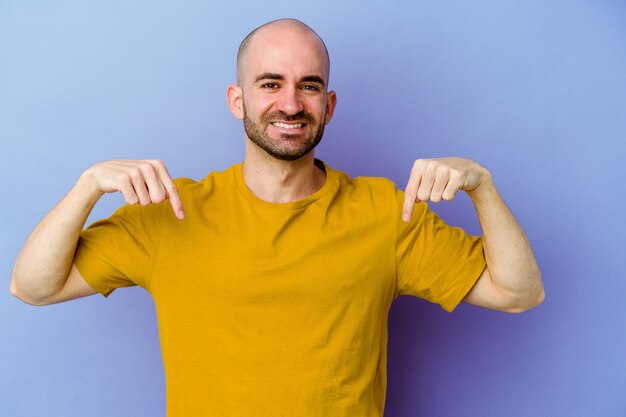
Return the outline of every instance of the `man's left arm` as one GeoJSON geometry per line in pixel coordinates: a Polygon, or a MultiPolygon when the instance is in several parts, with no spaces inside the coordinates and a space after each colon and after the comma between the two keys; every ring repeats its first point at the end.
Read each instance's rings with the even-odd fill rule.
{"type": "Polygon", "coordinates": [[[500,196],[495,186],[490,172],[478,163],[463,158],[439,158],[437,159],[419,159],[414,163],[406,189],[403,216],[404,222],[410,219],[415,202],[424,201],[438,202],[442,200],[453,200],[458,190],[467,192],[476,209],[483,233],[483,245],[487,266],[472,289],[464,299],[466,303],[506,312],[522,312],[539,304],[545,299],[541,273],[529,242],[523,230],[500,196]]]}

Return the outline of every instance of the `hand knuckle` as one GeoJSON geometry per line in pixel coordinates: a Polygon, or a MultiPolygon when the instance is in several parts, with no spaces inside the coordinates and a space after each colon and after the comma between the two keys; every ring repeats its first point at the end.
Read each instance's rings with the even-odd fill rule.
{"type": "Polygon", "coordinates": [[[436,172],[437,172],[442,174],[450,172],[450,168],[447,165],[439,163],[435,166],[436,172]]]}
{"type": "Polygon", "coordinates": [[[155,171],[155,169],[153,165],[149,163],[146,162],[139,165],[139,167],[140,171],[150,173],[155,171]]]}
{"type": "Polygon", "coordinates": [[[453,191],[447,190],[449,191],[444,192],[443,196],[442,196],[445,200],[449,201],[453,199],[455,194],[454,191],[453,191]]]}
{"type": "Polygon", "coordinates": [[[130,174],[126,172],[119,172],[115,177],[118,182],[122,184],[129,184],[131,179],[130,176],[130,174]]]}
{"type": "Polygon", "coordinates": [[[165,200],[166,195],[164,190],[158,190],[153,193],[153,198],[152,198],[155,203],[159,203],[165,200]]]}
{"type": "Polygon", "coordinates": [[[140,168],[136,167],[131,167],[128,172],[129,176],[133,179],[136,179],[141,177],[141,173],[140,168]]]}

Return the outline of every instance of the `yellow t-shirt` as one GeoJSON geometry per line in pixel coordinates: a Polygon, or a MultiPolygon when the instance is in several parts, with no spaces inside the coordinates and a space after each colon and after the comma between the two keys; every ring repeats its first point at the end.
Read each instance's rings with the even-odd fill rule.
{"type": "Polygon", "coordinates": [[[481,239],[446,225],[422,203],[417,204],[410,224],[401,221],[403,195],[391,181],[381,178],[354,178],[325,166],[327,177],[323,187],[305,199],[277,205],[260,200],[246,187],[240,163],[220,173],[213,173],[198,182],[188,179],[176,179],[187,217],[181,222],[175,217],[168,202],[147,206],[123,206],[111,218],[94,223],[82,233],[74,261],[87,282],[105,296],[118,287],[140,285],[152,294],[156,306],[165,371],[167,413],[169,417],[211,416],[300,417],[378,417],[383,415],[386,386],[387,315],[393,298],[406,293],[431,300],[450,312],[470,290],[485,266],[481,239]]]}

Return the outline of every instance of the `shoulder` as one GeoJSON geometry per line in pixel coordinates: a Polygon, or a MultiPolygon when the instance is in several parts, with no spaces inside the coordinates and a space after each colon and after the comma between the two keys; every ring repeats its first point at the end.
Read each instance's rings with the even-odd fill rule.
{"type": "Polygon", "coordinates": [[[340,170],[334,170],[338,177],[341,191],[357,195],[358,196],[385,197],[395,196],[397,188],[394,182],[388,178],[380,177],[360,176],[352,177],[340,170]]]}
{"type": "Polygon", "coordinates": [[[178,189],[181,190],[187,189],[194,186],[194,185],[198,184],[198,182],[190,178],[186,178],[182,177],[180,178],[176,178],[173,180],[178,189]]]}
{"type": "Polygon", "coordinates": [[[196,193],[198,189],[202,188],[199,182],[194,179],[183,177],[173,179],[175,185],[179,195],[181,199],[185,199],[187,197],[196,193]]]}
{"type": "Polygon", "coordinates": [[[364,216],[369,210],[374,217],[394,215],[398,211],[397,196],[398,191],[394,182],[388,178],[380,177],[360,176],[352,177],[344,172],[338,170],[334,170],[339,182],[338,193],[341,201],[349,202],[350,205],[354,205],[360,216],[364,216]]]}
{"type": "Polygon", "coordinates": [[[186,177],[180,177],[173,180],[181,200],[185,213],[187,219],[193,217],[194,213],[201,213],[207,210],[214,210],[216,206],[220,206],[224,204],[226,200],[232,199],[233,192],[236,188],[235,171],[237,164],[223,171],[212,171],[205,177],[199,180],[186,177]]]}
{"type": "Polygon", "coordinates": [[[183,177],[176,178],[173,180],[182,198],[183,195],[193,195],[199,193],[201,194],[221,186],[229,186],[234,179],[234,172],[239,164],[236,164],[223,171],[212,171],[205,177],[198,181],[191,178],[183,177]]]}
{"type": "MultiPolygon", "coordinates": [[[[359,176],[353,178],[346,174],[340,171],[336,171],[340,178],[340,182],[343,192],[347,192],[352,194],[357,197],[370,199],[378,208],[385,206],[395,211],[399,210],[401,211],[404,205],[405,196],[404,191],[398,188],[393,180],[383,177],[377,177],[359,176]]],[[[425,202],[415,203],[414,213],[417,213],[414,217],[418,217],[428,210],[428,204],[425,202]]]]}

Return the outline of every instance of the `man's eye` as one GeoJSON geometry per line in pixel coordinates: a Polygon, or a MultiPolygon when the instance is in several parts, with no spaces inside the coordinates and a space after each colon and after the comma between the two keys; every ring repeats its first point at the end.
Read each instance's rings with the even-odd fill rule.
{"type": "Polygon", "coordinates": [[[262,85],[262,88],[271,89],[277,88],[279,86],[275,83],[266,83],[262,85]]]}
{"type": "Polygon", "coordinates": [[[318,91],[320,89],[317,86],[313,85],[304,85],[302,88],[306,90],[314,91],[318,91]]]}

